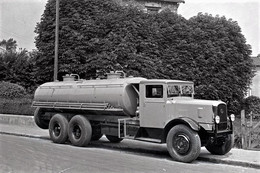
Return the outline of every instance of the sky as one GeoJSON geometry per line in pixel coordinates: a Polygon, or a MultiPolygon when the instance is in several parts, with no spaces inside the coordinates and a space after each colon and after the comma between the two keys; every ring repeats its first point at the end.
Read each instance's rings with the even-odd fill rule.
{"type": "MultiPolygon", "coordinates": [[[[255,56],[260,54],[260,0],[185,0],[185,4],[180,4],[178,11],[177,13],[188,19],[193,16],[195,16],[200,12],[214,15],[225,16],[228,20],[230,17],[233,21],[237,21],[242,30],[242,32],[246,39],[248,44],[250,44],[252,48],[252,55],[255,56]]],[[[19,48],[24,48],[30,51],[35,48],[34,40],[35,36],[36,36],[34,32],[37,22],[40,22],[41,16],[43,14],[47,0],[0,0],[0,40],[12,38],[16,40],[19,48]]]]}

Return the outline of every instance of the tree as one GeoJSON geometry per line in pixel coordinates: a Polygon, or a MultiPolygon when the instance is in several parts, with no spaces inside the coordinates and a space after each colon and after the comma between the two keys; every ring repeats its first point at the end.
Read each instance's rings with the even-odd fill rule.
{"type": "Polygon", "coordinates": [[[255,96],[250,96],[246,98],[242,101],[244,101],[243,104],[244,107],[243,107],[245,110],[246,115],[250,114],[251,113],[258,115],[260,115],[260,98],[255,96]]]}
{"type": "Polygon", "coordinates": [[[191,70],[193,74],[193,81],[195,81],[197,97],[207,99],[220,99],[228,103],[230,113],[236,113],[240,110],[242,101],[248,90],[253,76],[254,76],[252,59],[250,58],[251,50],[250,45],[247,45],[245,38],[242,34],[240,28],[236,22],[230,19],[228,20],[224,17],[214,16],[199,13],[198,15],[189,19],[191,30],[191,35],[187,40],[189,43],[189,51],[192,55],[193,67],[191,70]]]}
{"type": "MultiPolygon", "coordinates": [[[[145,77],[154,77],[158,76],[157,68],[156,64],[160,63],[156,46],[158,45],[150,38],[153,33],[147,29],[150,24],[151,20],[147,20],[148,16],[136,7],[131,6],[123,7],[113,1],[93,0],[88,0],[79,2],[78,0],[64,0],[60,2],[59,57],[59,80],[65,73],[76,73],[85,78],[96,78],[96,71],[121,70],[121,66],[129,75],[141,75],[145,77]]],[[[47,5],[40,23],[38,23],[35,31],[37,34],[36,41],[36,45],[41,55],[35,62],[39,69],[37,76],[41,77],[37,83],[43,83],[52,79],[53,69],[54,45],[54,36],[55,2],[50,0],[47,5]]]]}
{"type": "MultiPolygon", "coordinates": [[[[106,40],[102,39],[107,32],[109,31],[102,22],[103,21],[102,17],[114,12],[118,7],[110,1],[105,1],[99,0],[95,1],[91,0],[82,1],[72,0],[64,0],[60,2],[60,7],[59,50],[59,80],[61,76],[67,73],[76,73],[85,78],[94,77],[96,71],[100,66],[104,66],[101,68],[108,68],[114,63],[110,60],[114,57],[110,57],[104,49],[107,47],[106,40]]],[[[36,60],[36,64],[39,68],[37,76],[41,77],[38,83],[43,83],[52,79],[53,71],[54,43],[55,35],[54,36],[55,24],[55,1],[49,1],[47,5],[40,23],[38,23],[35,31],[38,35],[36,38],[36,45],[41,55],[36,60]]]]}
{"type": "Polygon", "coordinates": [[[0,46],[4,46],[5,47],[7,51],[16,51],[17,45],[16,39],[15,41],[13,38],[11,38],[7,40],[3,39],[0,43],[0,46]]]}
{"type": "Polygon", "coordinates": [[[32,57],[28,51],[24,49],[20,52],[18,52],[8,51],[2,54],[0,54],[0,63],[1,61],[0,68],[0,81],[4,81],[13,83],[18,84],[24,87],[30,92],[35,89],[34,74],[34,67],[33,58],[30,57],[32,57]]]}

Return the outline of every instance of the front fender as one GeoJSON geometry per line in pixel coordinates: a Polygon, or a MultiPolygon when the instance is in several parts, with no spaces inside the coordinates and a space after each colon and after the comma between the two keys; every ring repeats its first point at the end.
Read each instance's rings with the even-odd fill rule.
{"type": "Polygon", "coordinates": [[[183,124],[189,127],[193,130],[198,132],[200,130],[200,126],[197,122],[190,118],[186,117],[181,117],[174,119],[167,123],[167,124],[164,129],[164,133],[163,137],[164,136],[162,140],[164,142],[166,141],[167,135],[171,128],[176,125],[181,124],[183,124]]]}

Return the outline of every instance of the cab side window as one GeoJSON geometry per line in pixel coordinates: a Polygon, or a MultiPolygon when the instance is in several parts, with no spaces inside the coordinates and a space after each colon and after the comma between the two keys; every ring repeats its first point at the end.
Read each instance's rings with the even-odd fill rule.
{"type": "Polygon", "coordinates": [[[146,85],[146,98],[163,98],[163,85],[146,85]]]}

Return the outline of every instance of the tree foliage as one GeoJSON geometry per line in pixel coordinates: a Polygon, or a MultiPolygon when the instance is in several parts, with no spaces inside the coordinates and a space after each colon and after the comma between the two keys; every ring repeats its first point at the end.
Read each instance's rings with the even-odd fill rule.
{"type": "Polygon", "coordinates": [[[1,46],[5,47],[7,51],[15,51],[17,47],[17,43],[16,40],[15,40],[12,38],[11,38],[7,40],[3,39],[0,43],[0,47],[1,46]]]}
{"type": "Polygon", "coordinates": [[[245,97],[243,104],[244,107],[243,107],[245,110],[245,112],[247,115],[251,113],[256,114],[259,116],[260,114],[260,98],[255,96],[250,96],[246,98],[245,97]]]}
{"type": "Polygon", "coordinates": [[[26,91],[25,88],[17,84],[12,83],[8,82],[0,82],[0,98],[19,98],[25,95],[26,95],[26,91]]]}
{"type": "Polygon", "coordinates": [[[26,50],[22,50],[21,52],[8,51],[4,53],[0,54],[0,81],[4,81],[8,82],[15,83],[24,87],[30,92],[35,89],[34,74],[34,61],[32,57],[33,52],[31,53],[27,52],[26,50]]]}
{"type": "Polygon", "coordinates": [[[254,77],[252,60],[250,56],[251,52],[250,45],[247,45],[244,37],[238,24],[230,19],[228,21],[225,17],[213,16],[206,14],[199,14],[196,16],[189,19],[192,33],[190,39],[192,43],[190,51],[195,61],[193,74],[195,74],[193,80],[195,81],[197,97],[209,99],[220,99],[228,103],[230,111],[234,113],[241,108],[241,103],[247,91],[253,75],[254,77]]]}
{"type": "MultiPolygon", "coordinates": [[[[195,90],[197,98],[209,99],[220,99],[228,103],[230,112],[236,113],[240,109],[242,100],[247,90],[253,76],[253,69],[252,61],[250,57],[251,51],[250,46],[246,44],[246,40],[242,34],[240,28],[236,22],[224,17],[214,16],[200,13],[188,20],[179,15],[165,11],[158,14],[148,14],[143,12],[136,6],[122,6],[114,1],[98,0],[62,0],[60,4],[59,47],[59,80],[65,73],[77,73],[83,78],[96,78],[96,71],[107,72],[110,70],[123,70],[130,75],[147,77],[148,78],[166,78],[173,79],[190,80],[195,82],[195,90]]],[[[55,0],[49,0],[40,22],[38,23],[35,31],[37,35],[36,39],[36,43],[39,53],[36,57],[36,69],[37,83],[41,83],[52,80],[53,73],[55,30],[55,0]]]]}
{"type": "MultiPolygon", "coordinates": [[[[77,73],[84,78],[90,78],[95,77],[97,71],[119,70],[123,67],[126,72],[131,75],[141,75],[147,77],[157,77],[157,70],[158,55],[155,50],[156,46],[150,38],[153,33],[148,29],[149,25],[147,18],[148,15],[133,7],[123,7],[113,1],[107,1],[99,0],[95,1],[91,0],[80,1],[74,0],[63,0],[60,5],[59,52],[59,76],[69,73],[77,73]]],[[[43,77],[42,81],[52,79],[54,50],[55,8],[55,2],[50,0],[47,5],[43,16],[40,23],[36,26],[36,32],[38,35],[36,39],[36,45],[42,56],[37,60],[37,64],[41,64],[38,75],[43,77]]]]}

